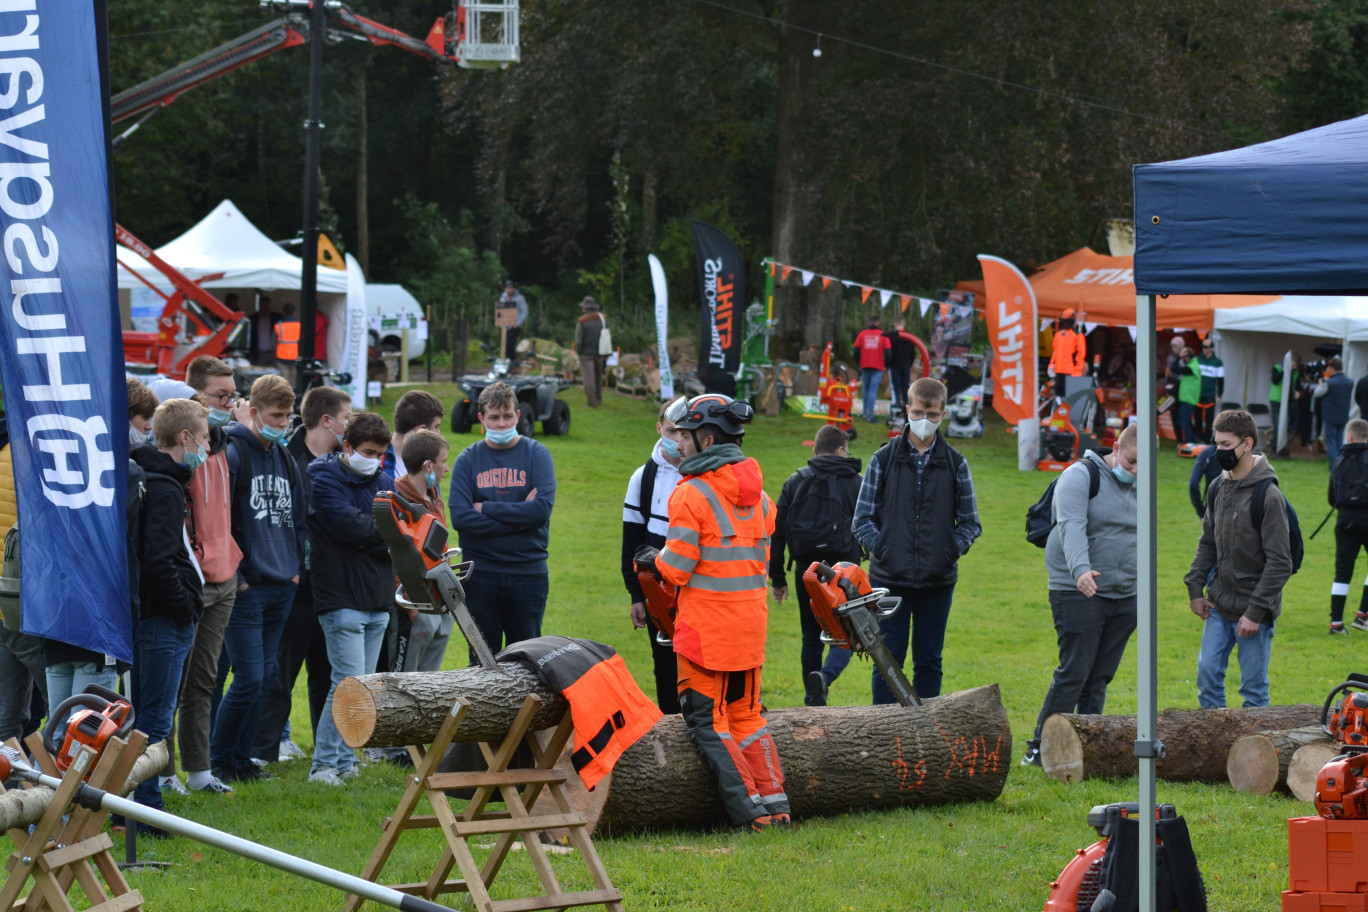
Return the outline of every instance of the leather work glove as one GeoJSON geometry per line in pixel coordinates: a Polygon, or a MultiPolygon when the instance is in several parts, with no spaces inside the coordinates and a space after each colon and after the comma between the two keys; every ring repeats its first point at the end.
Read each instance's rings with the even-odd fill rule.
{"type": "Polygon", "coordinates": [[[657,548],[647,545],[642,545],[637,550],[633,558],[634,566],[637,572],[649,572],[658,579],[663,579],[656,566],[659,553],[657,548]]]}

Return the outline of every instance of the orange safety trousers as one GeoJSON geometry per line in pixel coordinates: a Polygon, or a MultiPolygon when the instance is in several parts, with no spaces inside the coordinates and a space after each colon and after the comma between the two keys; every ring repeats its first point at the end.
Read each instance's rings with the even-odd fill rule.
{"type": "Polygon", "coordinates": [[[762,816],[790,813],[779,755],[760,710],[760,667],[739,671],[713,671],[698,665],[682,655],[677,655],[679,698],[689,736],[717,780],[721,802],[733,825],[743,825],[762,816]]]}

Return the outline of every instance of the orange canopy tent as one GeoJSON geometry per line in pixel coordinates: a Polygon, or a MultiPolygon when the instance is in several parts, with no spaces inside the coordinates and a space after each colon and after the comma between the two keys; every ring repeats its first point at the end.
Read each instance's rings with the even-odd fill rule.
{"type": "MultiPolygon", "coordinates": [[[[1081,321],[1089,325],[1136,325],[1136,289],[1132,274],[1133,258],[1129,256],[1116,257],[1103,255],[1086,248],[1082,248],[1044,266],[1028,278],[1037,299],[1038,315],[1041,319],[1055,319],[1065,308],[1074,310],[1081,321]]],[[[1235,308],[1277,301],[1277,295],[1173,295],[1157,299],[1157,325],[1162,328],[1212,329],[1214,309],[1235,308]]],[[[958,283],[957,288],[984,294],[983,281],[958,283]]]]}

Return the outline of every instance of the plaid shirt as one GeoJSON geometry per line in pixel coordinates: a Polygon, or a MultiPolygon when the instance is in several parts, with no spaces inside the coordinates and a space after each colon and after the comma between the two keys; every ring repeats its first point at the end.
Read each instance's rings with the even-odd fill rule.
{"type": "MultiPolygon", "coordinates": [[[[964,556],[982,532],[971,474],[967,460],[959,459],[956,471],[956,485],[957,497],[954,536],[959,555],[964,556]]],[[[880,532],[875,516],[877,505],[876,500],[882,469],[880,460],[871,457],[861,486],[852,523],[852,532],[863,547],[872,554],[880,532]]],[[[911,450],[911,460],[920,478],[930,460],[930,449],[921,454],[914,446],[911,450]]],[[[896,445],[908,445],[904,436],[896,445]]]]}

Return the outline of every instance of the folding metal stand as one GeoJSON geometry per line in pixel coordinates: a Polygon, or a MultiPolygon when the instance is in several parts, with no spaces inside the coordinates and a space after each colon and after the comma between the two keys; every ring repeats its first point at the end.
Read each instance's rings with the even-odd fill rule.
{"type": "MultiPolygon", "coordinates": [[[[409,829],[440,828],[448,843],[427,882],[389,885],[394,890],[431,899],[442,893],[468,892],[478,912],[521,912],[595,905],[622,912],[622,892],[613,886],[586,830],[587,818],[573,807],[567,779],[575,774],[555,766],[574,729],[568,712],[543,746],[529,728],[542,700],[529,693],[511,727],[500,743],[478,743],[489,769],[478,772],[438,773],[437,767],[465,717],[469,703],[459,698],[431,744],[408,747],[416,770],[393,816],[383,822],[381,838],[360,876],[375,883],[403,833],[409,829]],[[539,835],[547,830],[563,830],[587,866],[596,890],[563,892],[539,835]],[[494,900],[488,892],[518,837],[546,893],[540,896],[494,900]],[[481,867],[471,852],[470,838],[496,836],[495,844],[481,867]],[[460,815],[453,810],[446,789],[475,789],[474,796],[460,815]],[[536,764],[532,769],[508,769],[520,744],[527,744],[536,764]],[[426,797],[434,814],[415,815],[420,799],[426,797]],[[487,806],[491,800],[503,800],[506,810],[490,811],[487,806]],[[464,879],[447,880],[454,866],[458,868],[464,879]],[[537,803],[545,789],[555,801],[537,803]]],[[[347,899],[343,912],[357,912],[363,900],[352,893],[347,899]]]]}
{"type": "Polygon", "coordinates": [[[44,814],[30,834],[25,828],[13,828],[8,834],[15,850],[6,861],[7,879],[0,886],[0,912],[43,912],[72,912],[75,908],[68,897],[73,883],[79,884],[89,903],[89,912],[120,912],[144,909],[141,891],[131,888],[111,854],[112,840],[103,830],[109,812],[71,806],[75,792],[94,763],[88,784],[120,794],[136,759],[142,754],[147,736],[135,730],[127,742],[112,737],[101,755],[85,747],[63,776],[35,734],[24,742],[38,767],[46,774],[62,778],[44,814]],[[31,879],[34,887],[25,899],[19,895],[31,879]]]}

